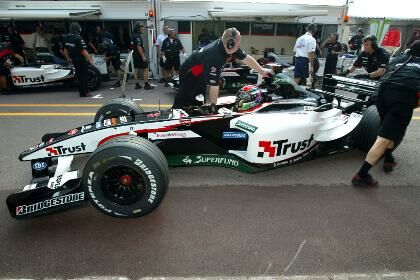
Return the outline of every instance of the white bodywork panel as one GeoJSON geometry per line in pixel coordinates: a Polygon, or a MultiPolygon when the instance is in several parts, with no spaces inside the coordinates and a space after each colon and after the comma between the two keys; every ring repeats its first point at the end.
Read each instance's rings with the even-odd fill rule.
{"type": "Polygon", "coordinates": [[[56,65],[43,65],[39,68],[33,67],[15,67],[10,70],[12,78],[13,84],[16,86],[24,86],[40,84],[57,81],[62,79],[70,74],[72,70],[56,68],[56,65]]]}

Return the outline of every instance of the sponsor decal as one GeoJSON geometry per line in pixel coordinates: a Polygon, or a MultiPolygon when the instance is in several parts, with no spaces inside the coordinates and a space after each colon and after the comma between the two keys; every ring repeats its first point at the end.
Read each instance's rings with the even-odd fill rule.
{"type": "Polygon", "coordinates": [[[53,177],[51,181],[50,179],[50,182],[48,186],[48,188],[52,189],[56,189],[60,187],[61,185],[62,180],[63,176],[61,175],[58,176],[54,178],[53,177]]]}
{"type": "Polygon", "coordinates": [[[112,125],[112,123],[111,119],[107,119],[105,120],[104,121],[104,126],[107,127],[112,125]]]}
{"type": "Polygon", "coordinates": [[[190,126],[191,124],[191,119],[189,118],[182,118],[184,119],[180,119],[179,121],[181,125],[183,125],[190,126]]]}
{"type": "Polygon", "coordinates": [[[187,131],[170,131],[164,132],[148,133],[148,138],[151,140],[168,139],[187,138],[196,138],[201,136],[189,130],[185,130],[187,131]]]}
{"type": "Polygon", "coordinates": [[[96,122],[95,126],[97,127],[95,128],[101,128],[102,127],[102,123],[100,122],[96,122]]]}
{"type": "Polygon", "coordinates": [[[27,77],[23,75],[18,75],[20,76],[12,76],[13,82],[14,84],[31,83],[40,83],[45,81],[45,77],[43,75],[36,77],[27,77]]]}
{"type": "Polygon", "coordinates": [[[82,126],[81,131],[81,133],[85,133],[84,132],[91,129],[92,127],[92,125],[85,125],[87,126],[82,126]]]}
{"type": "Polygon", "coordinates": [[[234,167],[238,167],[239,165],[239,161],[235,159],[229,157],[216,155],[197,155],[192,158],[190,156],[186,156],[182,161],[183,162],[187,165],[196,164],[207,165],[205,164],[217,165],[234,167]]]}
{"type": "Polygon", "coordinates": [[[263,158],[267,154],[269,158],[271,158],[285,155],[289,151],[292,153],[296,153],[310,147],[314,135],[312,134],[309,139],[301,141],[295,142],[291,142],[287,139],[274,141],[259,141],[259,147],[263,149],[257,153],[257,157],[263,158]]]}
{"type": "Polygon", "coordinates": [[[314,106],[304,106],[304,111],[312,111],[317,107],[314,106]]]}
{"type": "Polygon", "coordinates": [[[54,142],[54,138],[50,138],[50,140],[46,143],[49,144],[50,144],[54,142]]]}
{"type": "Polygon", "coordinates": [[[159,112],[155,112],[147,114],[147,117],[150,118],[155,118],[160,116],[162,114],[159,112]]]}
{"type": "Polygon", "coordinates": [[[253,133],[258,129],[257,127],[252,125],[239,120],[239,121],[236,122],[235,126],[241,128],[245,130],[253,133]]]}
{"type": "Polygon", "coordinates": [[[216,80],[211,80],[213,79],[209,80],[210,83],[215,84],[216,82],[216,80]]]}
{"type": "Polygon", "coordinates": [[[126,116],[120,116],[119,119],[121,123],[127,123],[128,121],[126,116]]]}
{"type": "Polygon", "coordinates": [[[111,122],[112,126],[114,126],[118,124],[117,119],[115,118],[111,118],[111,122]]]}
{"type": "Polygon", "coordinates": [[[45,144],[45,142],[42,142],[33,146],[28,149],[30,151],[32,151],[36,149],[42,148],[45,144]]]}
{"type": "Polygon", "coordinates": [[[16,207],[16,216],[20,216],[29,214],[48,209],[54,207],[63,205],[84,200],[84,192],[80,192],[78,193],[65,195],[46,200],[32,204],[28,205],[21,205],[16,207]]]}
{"type": "Polygon", "coordinates": [[[221,138],[226,139],[245,139],[247,138],[247,134],[243,132],[235,132],[231,131],[233,132],[223,132],[223,137],[221,138]]]}
{"type": "Polygon", "coordinates": [[[79,131],[77,129],[73,129],[69,131],[68,134],[69,135],[74,135],[79,131]]]}
{"type": "Polygon", "coordinates": [[[134,164],[140,167],[147,176],[148,179],[151,187],[149,198],[146,200],[152,204],[154,201],[156,197],[157,191],[157,187],[156,180],[154,175],[148,167],[144,164],[142,160],[138,159],[137,158],[134,162],[134,164]]]}
{"type": "Polygon", "coordinates": [[[83,142],[79,145],[70,147],[58,146],[52,147],[48,147],[45,149],[48,153],[48,156],[57,156],[71,154],[85,151],[86,150],[86,146],[83,142]]]}
{"type": "Polygon", "coordinates": [[[36,162],[32,164],[32,169],[37,170],[35,171],[39,171],[43,170],[48,167],[47,163],[43,161],[38,161],[40,162],[36,162]]]}

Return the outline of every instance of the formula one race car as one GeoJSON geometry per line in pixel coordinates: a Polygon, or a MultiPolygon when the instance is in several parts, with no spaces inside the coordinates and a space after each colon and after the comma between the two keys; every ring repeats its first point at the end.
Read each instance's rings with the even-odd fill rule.
{"type": "MultiPolygon", "coordinates": [[[[251,173],[289,165],[353,148],[368,150],[375,140],[379,125],[379,118],[375,106],[368,106],[370,102],[320,90],[307,90],[295,84],[291,78],[278,73],[271,82],[261,86],[247,86],[241,89],[236,96],[221,98],[218,104],[145,112],[130,99],[120,98],[105,104],[99,109],[92,123],[64,132],[46,134],[39,143],[21,153],[19,160],[31,162],[33,179],[22,191],[10,195],[7,199],[7,205],[11,215],[18,219],[43,215],[85,205],[89,202],[100,211],[113,217],[137,217],[145,215],[155,209],[161,202],[168,188],[169,177],[168,166],[208,165],[232,168],[251,173]],[[82,154],[90,154],[83,167],[80,158],[82,154]]],[[[352,81],[352,91],[357,93],[357,81],[340,77],[330,77],[330,87],[352,81]]],[[[367,86],[361,85],[366,92],[367,86]]]]}
{"type": "MultiPolygon", "coordinates": [[[[75,70],[73,66],[69,65],[64,61],[53,56],[44,54],[32,58],[28,66],[21,67],[17,66],[10,69],[9,86],[9,91],[13,91],[16,89],[30,88],[49,87],[63,85],[63,84],[70,85],[74,85],[78,82],[75,75],[75,70]]],[[[101,84],[101,74],[95,66],[89,64],[88,69],[88,88],[92,91],[98,88],[101,84]]]]}

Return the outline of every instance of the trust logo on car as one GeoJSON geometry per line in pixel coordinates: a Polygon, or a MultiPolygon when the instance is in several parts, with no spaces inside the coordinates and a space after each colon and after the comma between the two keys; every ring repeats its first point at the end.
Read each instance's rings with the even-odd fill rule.
{"type": "Polygon", "coordinates": [[[86,150],[86,146],[84,143],[80,143],[82,144],[76,146],[70,147],[59,146],[53,147],[47,147],[45,150],[48,152],[48,156],[57,156],[71,154],[79,152],[82,152],[86,150]]]}
{"type": "Polygon", "coordinates": [[[43,75],[36,77],[27,77],[23,75],[18,75],[20,76],[12,76],[13,82],[14,84],[29,83],[29,82],[36,83],[40,83],[45,81],[45,77],[43,75]]]}
{"type": "Polygon", "coordinates": [[[296,142],[291,142],[287,139],[274,141],[259,141],[259,146],[262,151],[259,151],[257,155],[258,157],[263,158],[267,154],[269,158],[277,157],[284,155],[289,151],[292,153],[296,153],[310,147],[314,135],[312,134],[309,139],[296,142]]]}

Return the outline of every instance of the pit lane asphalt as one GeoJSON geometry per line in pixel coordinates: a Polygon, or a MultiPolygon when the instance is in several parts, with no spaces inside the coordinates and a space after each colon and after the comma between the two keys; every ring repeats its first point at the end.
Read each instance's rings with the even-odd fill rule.
{"type": "MultiPolygon", "coordinates": [[[[419,121],[413,120],[407,132],[406,139],[395,154],[399,164],[393,175],[383,175],[378,165],[371,173],[380,180],[381,187],[371,190],[355,189],[349,186],[349,180],[364,159],[364,153],[354,151],[257,174],[244,174],[234,170],[210,167],[171,168],[170,189],[161,206],[153,213],[140,219],[122,220],[106,217],[91,207],[26,221],[17,221],[10,218],[4,202],[8,194],[21,188],[29,182],[30,172],[28,163],[19,162],[17,157],[21,151],[36,143],[45,132],[62,131],[92,121],[92,116],[0,116],[1,138],[3,142],[0,157],[0,277],[33,277],[38,278],[98,276],[124,276],[133,278],[143,276],[248,276],[299,275],[352,272],[420,271],[420,190],[418,166],[419,121]]],[[[117,90],[104,89],[94,93],[106,97],[102,99],[79,98],[75,91],[26,92],[0,97],[0,104],[98,104],[120,95],[117,90]]],[[[94,113],[98,107],[9,107],[0,105],[0,113],[33,112],[74,112],[94,113]]],[[[148,104],[171,103],[173,92],[160,86],[151,91],[129,91],[129,95],[148,104]]]]}

